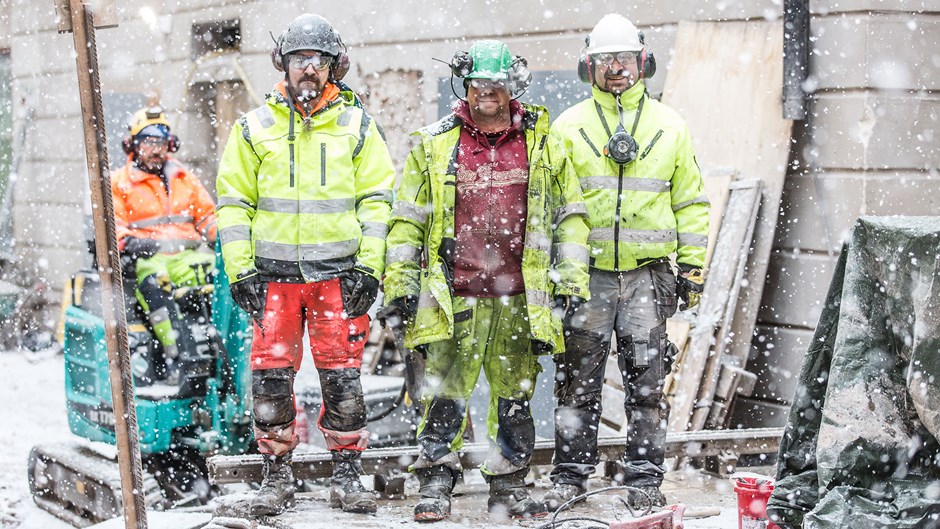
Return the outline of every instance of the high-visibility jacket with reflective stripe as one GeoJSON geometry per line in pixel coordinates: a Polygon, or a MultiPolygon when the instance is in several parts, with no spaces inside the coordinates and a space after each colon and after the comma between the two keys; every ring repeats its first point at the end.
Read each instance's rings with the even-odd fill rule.
{"type": "Polygon", "coordinates": [[[634,137],[638,145],[638,159],[621,166],[604,154],[604,148],[618,124],[616,100],[613,95],[593,87],[593,97],[579,103],[562,113],[552,126],[551,134],[558,137],[566,149],[579,178],[592,225],[590,239],[592,267],[609,271],[631,270],[649,261],[665,257],[677,251],[677,262],[700,268],[704,266],[709,225],[708,202],[686,124],[675,111],[648,96],[643,83],[639,82],[621,95],[624,128],[631,133],[642,97],[643,103],[634,137]]]}
{"type": "MultiPolygon", "coordinates": [[[[418,297],[417,315],[406,331],[405,345],[411,348],[452,337],[454,330],[454,319],[452,294],[456,173],[456,160],[462,122],[453,114],[415,133],[421,139],[407,159],[393,213],[388,241],[387,264],[384,291],[387,302],[410,294],[418,297]]],[[[526,230],[522,264],[522,270],[532,338],[555,347],[556,352],[564,349],[561,321],[551,310],[554,295],[589,297],[588,255],[587,238],[590,228],[577,179],[561,146],[548,138],[549,115],[543,107],[524,105],[525,115],[523,122],[529,166],[526,230]]]]}
{"type": "Polygon", "coordinates": [[[221,160],[217,179],[218,203],[217,214],[226,272],[233,283],[256,274],[269,281],[308,282],[323,281],[355,267],[379,278],[384,270],[385,247],[395,174],[387,146],[375,122],[360,108],[355,106],[352,92],[341,92],[337,98],[305,120],[296,112],[292,114],[285,98],[275,91],[268,95],[265,104],[243,115],[234,126],[221,160]]]}
{"type": "Polygon", "coordinates": [[[143,171],[135,167],[130,155],[126,164],[112,173],[111,182],[117,239],[120,241],[129,236],[158,240],[163,253],[173,253],[198,247],[204,239],[213,241],[216,237],[216,221],[214,200],[199,180],[174,159],[169,157],[164,166],[164,173],[168,176],[169,192],[159,176],[143,171]]]}

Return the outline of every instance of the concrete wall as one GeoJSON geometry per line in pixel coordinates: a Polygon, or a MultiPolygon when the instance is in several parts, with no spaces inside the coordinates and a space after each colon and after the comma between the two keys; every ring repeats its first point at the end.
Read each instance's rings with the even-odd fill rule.
{"type": "MultiPolygon", "coordinates": [[[[940,110],[940,0],[843,0],[837,3],[812,2],[812,57],[810,86],[815,89],[811,119],[795,128],[791,170],[787,179],[772,262],[751,357],[763,376],[755,404],[789,401],[799,364],[820,311],[836,253],[859,214],[936,214],[940,205],[938,126],[940,110]]],[[[344,35],[353,65],[347,82],[365,91],[366,105],[384,127],[397,159],[408,149],[407,132],[437,117],[437,79],[448,71],[431,57],[447,60],[475,38],[503,38],[515,52],[527,57],[533,70],[573,70],[584,36],[603,13],[619,11],[636,20],[658,57],[660,71],[650,84],[653,93],[661,93],[679,20],[733,20],[782,17],[782,0],[571,1],[566,0],[469,2],[391,0],[324,5],[322,11],[344,35]]],[[[308,1],[194,0],[183,3],[150,0],[119,3],[120,27],[98,32],[102,90],[107,93],[136,94],[158,93],[184,143],[180,158],[198,170],[210,189],[214,187],[215,156],[210,122],[189,85],[206,81],[241,80],[263,95],[279,77],[270,64],[271,32],[278,34],[297,13],[313,7],[308,1]],[[244,78],[230,56],[194,64],[191,58],[192,25],[230,19],[241,20],[241,52],[235,56],[244,78]]],[[[0,9],[11,1],[10,36],[14,67],[14,101],[32,101],[38,109],[16,194],[16,233],[24,265],[56,286],[87,259],[80,229],[87,192],[71,36],[56,34],[52,0],[0,0],[0,9]]],[[[737,422],[747,422],[749,413],[740,413],[737,422]]]]}

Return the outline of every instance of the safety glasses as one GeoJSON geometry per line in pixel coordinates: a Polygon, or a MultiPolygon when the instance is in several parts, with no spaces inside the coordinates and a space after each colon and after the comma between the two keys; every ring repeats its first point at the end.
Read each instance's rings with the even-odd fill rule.
{"type": "Polygon", "coordinates": [[[157,137],[149,136],[148,137],[144,137],[137,140],[138,145],[146,147],[155,148],[167,147],[169,143],[167,139],[157,137]]]}
{"type": "Polygon", "coordinates": [[[613,53],[600,53],[593,56],[596,61],[601,65],[609,67],[614,63],[614,60],[625,66],[636,61],[637,56],[637,52],[627,51],[623,51],[615,54],[613,53]]]}
{"type": "Polygon", "coordinates": [[[479,90],[483,90],[494,89],[492,90],[501,89],[508,90],[508,82],[505,80],[496,80],[476,78],[470,80],[470,86],[471,86],[479,90]]]}
{"type": "Polygon", "coordinates": [[[333,58],[329,56],[317,55],[310,56],[298,55],[288,55],[288,63],[291,68],[298,70],[304,70],[309,66],[313,66],[314,70],[322,71],[327,70],[331,65],[333,61],[333,58]]]}

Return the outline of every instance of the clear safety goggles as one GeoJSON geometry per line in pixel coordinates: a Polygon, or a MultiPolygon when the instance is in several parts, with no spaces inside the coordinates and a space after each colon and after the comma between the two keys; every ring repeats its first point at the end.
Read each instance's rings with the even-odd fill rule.
{"type": "Polygon", "coordinates": [[[623,51],[615,54],[613,53],[600,53],[593,56],[596,61],[601,65],[609,67],[614,63],[614,60],[625,66],[634,63],[637,58],[637,52],[629,51],[623,51]]]}
{"type": "Polygon", "coordinates": [[[291,68],[298,70],[304,70],[309,66],[313,66],[314,70],[322,71],[326,70],[332,65],[333,59],[331,56],[317,55],[307,56],[303,55],[288,55],[288,63],[291,68]]]}
{"type": "Polygon", "coordinates": [[[140,146],[154,148],[167,147],[169,143],[168,139],[158,137],[150,136],[140,138],[135,141],[140,146]]]}
{"type": "Polygon", "coordinates": [[[496,80],[479,78],[470,79],[470,86],[471,86],[479,90],[488,90],[490,89],[495,90],[499,89],[508,90],[508,81],[504,80],[496,80]]]}

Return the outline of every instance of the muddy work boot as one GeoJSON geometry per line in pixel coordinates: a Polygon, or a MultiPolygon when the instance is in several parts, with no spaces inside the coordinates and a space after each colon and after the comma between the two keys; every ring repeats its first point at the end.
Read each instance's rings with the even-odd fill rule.
{"type": "MultiPolygon", "coordinates": [[[[543,502],[547,508],[553,511],[557,509],[562,505],[585,492],[585,490],[577,485],[560,483],[556,483],[551,490],[546,493],[543,498],[543,502]]],[[[584,501],[583,497],[574,503],[578,503],[584,501]]]]}
{"type": "Polygon", "coordinates": [[[295,506],[295,484],[291,467],[291,452],[281,456],[276,456],[268,454],[263,454],[263,480],[260,488],[250,505],[250,512],[252,516],[268,516],[280,514],[286,509],[295,506]]]}
{"type": "Polygon", "coordinates": [[[377,509],[375,494],[364,487],[360,479],[362,471],[360,463],[361,452],[350,450],[332,451],[333,472],[330,490],[330,505],[334,508],[341,508],[344,512],[370,514],[375,513],[377,509]]]}
{"type": "Polygon", "coordinates": [[[512,518],[538,518],[546,516],[548,512],[544,504],[532,499],[527,491],[524,479],[528,472],[527,468],[508,474],[491,476],[484,476],[489,485],[488,509],[491,514],[503,514],[512,518]]]}
{"type": "Polygon", "coordinates": [[[628,489],[628,493],[627,502],[630,508],[638,512],[645,511],[657,507],[662,507],[666,505],[666,498],[657,486],[641,486],[628,489]]]}
{"type": "Polygon", "coordinates": [[[459,472],[445,465],[439,465],[431,467],[415,469],[415,473],[419,478],[421,499],[414,508],[414,520],[418,522],[434,522],[443,520],[450,516],[451,508],[451,495],[459,476],[459,472]]]}

